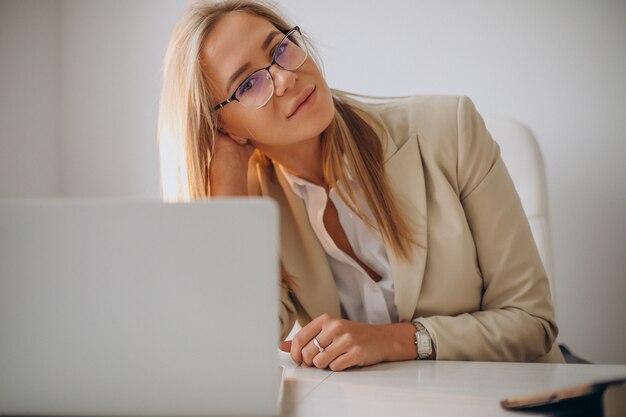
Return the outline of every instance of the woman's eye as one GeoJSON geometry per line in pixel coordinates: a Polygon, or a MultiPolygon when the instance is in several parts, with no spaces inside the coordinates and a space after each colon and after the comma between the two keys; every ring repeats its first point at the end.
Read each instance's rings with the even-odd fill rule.
{"type": "Polygon", "coordinates": [[[241,85],[238,91],[238,95],[241,96],[245,94],[247,92],[255,86],[256,81],[254,77],[250,77],[241,85]]]}
{"type": "Polygon", "coordinates": [[[281,56],[285,51],[288,47],[288,43],[289,42],[285,41],[278,46],[274,53],[274,57],[276,58],[281,56]]]}

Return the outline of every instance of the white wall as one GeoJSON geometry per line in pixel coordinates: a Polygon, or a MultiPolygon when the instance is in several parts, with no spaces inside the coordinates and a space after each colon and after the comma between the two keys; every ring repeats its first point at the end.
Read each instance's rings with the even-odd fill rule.
{"type": "Polygon", "coordinates": [[[0,196],[10,196],[19,197],[56,195],[60,189],[60,168],[58,164],[59,155],[57,99],[58,95],[58,21],[57,6],[55,2],[13,1],[0,1],[0,196]]]}
{"type": "Polygon", "coordinates": [[[92,196],[105,195],[110,196],[159,197],[158,154],[156,144],[156,119],[161,80],[161,66],[169,37],[175,21],[184,8],[185,2],[139,0],[129,1],[97,1],[63,0],[59,3],[61,18],[60,30],[61,44],[61,62],[63,111],[61,116],[62,136],[65,147],[62,163],[63,193],[69,195],[92,196]]]}
{"type": "MultiPolygon", "coordinates": [[[[626,22],[626,1],[528,0],[427,1],[423,0],[370,1],[356,0],[302,2],[297,0],[282,0],[288,15],[315,39],[324,60],[329,85],[363,94],[394,95],[441,93],[470,95],[483,114],[510,114],[529,126],[538,138],[546,159],[555,254],[557,315],[561,330],[561,340],[592,361],[626,363],[626,143],[626,22]]],[[[59,0],[55,2],[25,1],[0,2],[0,196],[49,194],[78,195],[158,196],[158,165],[155,138],[161,62],[172,27],[186,1],[95,1],[59,0]],[[54,103],[62,103],[56,114],[54,103]]]]}

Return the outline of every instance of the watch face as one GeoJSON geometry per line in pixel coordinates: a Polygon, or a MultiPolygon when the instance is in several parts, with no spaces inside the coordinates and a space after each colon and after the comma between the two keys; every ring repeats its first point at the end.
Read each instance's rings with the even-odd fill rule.
{"type": "Polygon", "coordinates": [[[417,332],[418,346],[418,353],[421,358],[423,354],[424,355],[429,357],[432,352],[432,348],[430,336],[424,332],[417,332]]]}

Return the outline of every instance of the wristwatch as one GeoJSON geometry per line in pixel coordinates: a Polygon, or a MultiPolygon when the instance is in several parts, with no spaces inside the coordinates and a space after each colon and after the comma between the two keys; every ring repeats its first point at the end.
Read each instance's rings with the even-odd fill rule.
{"type": "Polygon", "coordinates": [[[432,339],[426,328],[419,321],[415,320],[412,322],[416,328],[416,337],[417,353],[418,355],[416,359],[420,360],[427,359],[431,356],[432,352],[432,339]]]}

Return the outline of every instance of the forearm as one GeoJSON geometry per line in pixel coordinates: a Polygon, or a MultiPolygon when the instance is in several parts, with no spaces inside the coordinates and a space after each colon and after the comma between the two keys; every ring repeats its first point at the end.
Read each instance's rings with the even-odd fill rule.
{"type": "Polygon", "coordinates": [[[550,322],[540,317],[536,317],[520,309],[513,308],[509,309],[498,309],[462,314],[454,317],[446,316],[435,316],[419,319],[428,330],[436,344],[439,358],[446,360],[461,360],[527,362],[532,361],[549,352],[556,335],[556,329],[552,327],[550,322]]]}
{"type": "Polygon", "coordinates": [[[237,155],[232,155],[227,153],[223,153],[211,163],[209,171],[210,187],[210,192],[212,197],[229,196],[248,196],[247,179],[245,173],[247,169],[247,160],[243,160],[237,155]]]}

